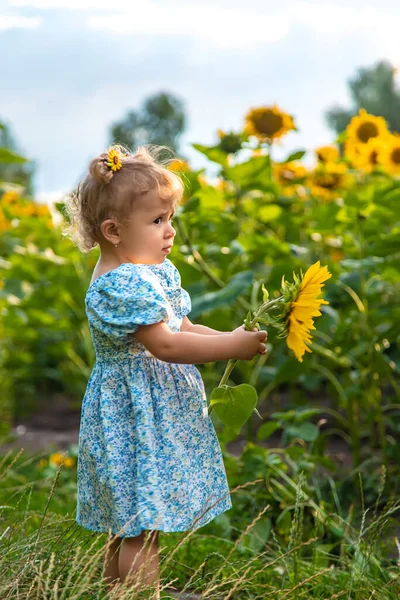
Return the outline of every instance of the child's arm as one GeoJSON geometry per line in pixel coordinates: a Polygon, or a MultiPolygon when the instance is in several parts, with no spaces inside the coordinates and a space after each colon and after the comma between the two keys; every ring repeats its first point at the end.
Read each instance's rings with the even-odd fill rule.
{"type": "Polygon", "coordinates": [[[182,322],[181,326],[180,331],[189,331],[193,333],[196,333],[204,335],[222,335],[231,332],[224,332],[217,330],[198,324],[194,324],[189,320],[187,316],[184,316],[182,322]]]}
{"type": "Polygon", "coordinates": [[[266,343],[267,331],[246,331],[242,325],[232,332],[215,335],[203,335],[189,331],[173,332],[164,321],[153,324],[140,326],[134,334],[135,338],[141,343],[157,358],[166,362],[188,364],[202,364],[221,360],[224,361],[233,358],[244,360],[251,360],[256,353],[266,353],[266,343]]]}

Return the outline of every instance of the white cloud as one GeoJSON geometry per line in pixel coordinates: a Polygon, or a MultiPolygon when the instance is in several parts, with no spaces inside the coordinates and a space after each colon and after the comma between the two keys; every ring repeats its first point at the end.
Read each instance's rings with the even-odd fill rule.
{"type": "MultiPolygon", "coordinates": [[[[11,6],[28,8],[41,9],[64,10],[88,10],[92,9],[101,10],[115,10],[115,6],[107,0],[8,0],[8,4],[11,6]]],[[[128,0],[122,0],[117,4],[120,6],[128,5],[128,0]]]]}
{"type": "Polygon", "coordinates": [[[346,5],[342,5],[337,2],[317,2],[302,1],[294,4],[291,13],[295,18],[296,21],[311,27],[314,31],[325,34],[333,34],[350,33],[357,30],[370,29],[374,29],[379,38],[383,37],[379,33],[387,34],[387,25],[393,27],[393,20],[398,28],[400,21],[400,14],[391,14],[384,11],[382,6],[378,9],[372,6],[365,4],[358,8],[346,5]]]}
{"type": "Polygon", "coordinates": [[[106,29],[118,34],[166,35],[171,36],[182,35],[208,38],[217,46],[225,48],[275,42],[285,37],[289,31],[288,19],[282,15],[266,15],[253,13],[249,10],[244,11],[221,8],[217,6],[191,4],[170,6],[157,4],[151,1],[141,3],[139,18],[137,12],[133,10],[111,15],[91,16],[88,21],[89,27],[95,29],[106,29]]]}
{"type": "Polygon", "coordinates": [[[289,22],[283,10],[279,11],[260,10],[257,6],[246,5],[246,10],[232,6],[225,8],[220,4],[210,5],[195,3],[184,3],[180,0],[165,0],[162,4],[154,0],[143,0],[137,1],[121,0],[116,4],[106,0],[9,0],[9,5],[21,8],[79,11],[87,11],[91,13],[88,19],[89,29],[108,30],[116,34],[142,34],[148,36],[174,36],[178,35],[205,38],[212,41],[214,45],[224,48],[237,47],[247,47],[256,44],[274,43],[287,36],[289,29],[289,22]]]}
{"type": "Polygon", "coordinates": [[[42,17],[27,17],[16,15],[0,15],[0,30],[17,29],[33,29],[37,28],[41,25],[42,21],[42,17]]]}
{"type": "Polygon", "coordinates": [[[242,47],[246,49],[257,45],[274,43],[286,37],[292,28],[299,25],[310,30],[316,35],[338,36],[370,31],[374,38],[374,43],[380,45],[388,57],[396,62],[400,59],[396,34],[400,28],[400,16],[394,3],[388,0],[381,0],[379,7],[355,0],[350,4],[341,0],[334,1],[298,0],[281,0],[278,5],[267,2],[260,3],[256,0],[248,0],[244,9],[232,0],[227,6],[223,0],[218,0],[212,5],[176,0],[165,0],[161,2],[154,0],[119,0],[118,4],[106,0],[9,0],[8,5],[13,7],[49,10],[88,11],[88,27],[95,30],[107,30],[119,35],[140,34],[150,37],[159,36],[190,36],[211,41],[214,46],[225,48],[242,47]]]}

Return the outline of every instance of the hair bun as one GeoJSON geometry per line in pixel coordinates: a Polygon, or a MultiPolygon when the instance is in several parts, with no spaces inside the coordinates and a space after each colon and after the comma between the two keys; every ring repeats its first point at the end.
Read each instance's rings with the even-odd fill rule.
{"type": "Polygon", "coordinates": [[[98,182],[104,184],[108,184],[111,180],[113,176],[113,171],[108,168],[106,164],[107,160],[107,155],[108,154],[104,153],[91,161],[89,167],[89,172],[92,177],[98,182]]]}

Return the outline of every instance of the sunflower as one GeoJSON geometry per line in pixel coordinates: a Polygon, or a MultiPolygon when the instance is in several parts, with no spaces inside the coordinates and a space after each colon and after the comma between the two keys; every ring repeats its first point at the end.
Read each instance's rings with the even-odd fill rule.
{"type": "Polygon", "coordinates": [[[13,204],[17,204],[21,196],[20,195],[16,190],[8,190],[6,191],[5,191],[1,199],[1,203],[4,204],[12,205],[13,204]]]}
{"type": "Polygon", "coordinates": [[[332,277],[326,266],[320,268],[320,260],[309,267],[300,281],[295,275],[295,284],[292,285],[285,283],[283,287],[283,296],[288,296],[292,298],[286,316],[286,331],[288,331],[286,342],[288,347],[292,349],[297,359],[302,363],[304,353],[313,351],[306,345],[312,341],[310,331],[315,330],[313,318],[322,314],[319,309],[322,304],[329,304],[329,302],[319,297],[325,281],[332,277]]]}
{"type": "Polygon", "coordinates": [[[352,165],[357,164],[361,151],[360,144],[355,143],[354,139],[344,141],[344,157],[347,162],[352,165]]]}
{"type": "Polygon", "coordinates": [[[107,156],[107,160],[105,162],[109,169],[116,171],[122,168],[121,155],[115,148],[111,148],[108,152],[107,156]]]}
{"type": "Polygon", "coordinates": [[[400,175],[400,134],[393,134],[388,137],[386,147],[382,149],[380,157],[384,169],[389,173],[395,175],[400,175]]]}
{"type": "Polygon", "coordinates": [[[356,152],[353,153],[352,158],[352,164],[356,169],[360,169],[367,173],[374,171],[377,167],[381,166],[381,155],[387,143],[387,138],[378,137],[370,138],[370,139],[367,143],[359,146],[356,152]]]}
{"type": "Polygon", "coordinates": [[[322,146],[315,149],[315,154],[319,162],[326,163],[331,163],[336,162],[340,157],[339,149],[335,146],[329,145],[327,146],[322,146]]]}
{"type": "Polygon", "coordinates": [[[217,134],[220,140],[218,146],[221,150],[228,154],[234,154],[242,148],[242,143],[247,138],[240,133],[229,132],[225,133],[222,129],[217,129],[217,134]]]}
{"type": "Polygon", "coordinates": [[[346,164],[342,163],[329,163],[325,164],[321,164],[312,171],[308,179],[309,187],[311,195],[322,198],[326,200],[331,200],[339,195],[340,191],[349,187],[350,183],[350,178],[348,174],[348,170],[346,164]]]}
{"type": "Polygon", "coordinates": [[[266,106],[250,109],[245,117],[244,133],[247,135],[252,135],[256,137],[261,141],[272,141],[281,137],[291,130],[297,130],[292,116],[282,111],[275,105],[271,107],[266,106]]]}
{"type": "Polygon", "coordinates": [[[174,159],[169,163],[167,169],[173,172],[186,172],[190,171],[190,167],[187,161],[186,161],[182,159],[174,159]]]}
{"type": "Polygon", "coordinates": [[[283,196],[290,197],[297,196],[304,199],[306,196],[306,192],[301,182],[307,175],[308,171],[303,165],[295,161],[292,161],[288,163],[273,163],[272,168],[274,178],[279,184],[281,188],[280,192],[283,196]]]}
{"type": "Polygon", "coordinates": [[[64,458],[62,454],[58,452],[54,452],[56,453],[52,453],[49,457],[49,464],[56,466],[61,465],[64,459],[64,458]]]}
{"type": "Polygon", "coordinates": [[[361,108],[358,115],[353,117],[346,129],[346,138],[349,142],[355,144],[353,145],[366,144],[371,139],[379,136],[384,137],[389,134],[386,121],[383,117],[372,115],[368,113],[365,109],[361,108]]]}
{"type": "Polygon", "coordinates": [[[307,174],[307,169],[301,164],[293,161],[286,163],[273,163],[273,173],[274,177],[278,182],[281,186],[287,185],[291,185],[297,180],[303,179],[307,174]]]}

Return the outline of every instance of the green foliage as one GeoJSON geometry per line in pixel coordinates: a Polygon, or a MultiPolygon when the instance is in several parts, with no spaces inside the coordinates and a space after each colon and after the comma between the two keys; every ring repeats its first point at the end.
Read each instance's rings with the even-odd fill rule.
{"type": "Polygon", "coordinates": [[[54,393],[62,392],[70,395],[73,407],[78,408],[95,358],[85,314],[84,297],[90,277],[89,271],[94,265],[94,257],[84,256],[67,240],[61,236],[59,228],[54,226],[46,207],[41,214],[36,214],[37,206],[19,196],[15,203],[5,206],[4,210],[11,220],[10,227],[0,239],[1,254],[3,258],[0,264],[0,278],[4,283],[0,290],[0,303],[2,314],[3,345],[1,354],[0,387],[14,417],[25,418],[39,410],[54,393]],[[7,385],[11,379],[13,386],[7,385]]]}
{"type": "Polygon", "coordinates": [[[251,386],[247,384],[242,384],[238,386],[230,387],[225,385],[215,388],[212,393],[210,399],[210,406],[214,408],[217,415],[223,423],[227,425],[230,429],[239,433],[241,428],[247,421],[251,415],[257,403],[257,394],[255,389],[251,386]]]}
{"type": "Polygon", "coordinates": [[[344,131],[353,116],[357,114],[360,108],[365,108],[370,115],[383,116],[388,123],[390,131],[395,132],[400,132],[400,94],[395,82],[395,69],[388,61],[380,61],[375,65],[367,68],[363,67],[358,70],[356,75],[350,79],[348,83],[350,93],[353,103],[353,107],[349,109],[338,107],[331,108],[326,114],[326,120],[333,130],[338,134],[344,131]]]}
{"type": "MultiPolygon", "coordinates": [[[[398,597],[396,568],[389,533],[397,509],[392,503],[399,491],[400,340],[399,181],[383,173],[356,177],[352,185],[336,198],[319,197],[317,193],[301,195],[298,188],[289,190],[275,178],[271,154],[253,156],[243,140],[242,149],[232,154],[217,146],[195,146],[219,167],[219,182],[212,184],[201,171],[185,173],[185,197],[175,216],[177,237],[171,258],[181,272],[182,284],[192,297],[193,311],[188,317],[220,331],[231,331],[245,322],[249,326],[261,302],[274,302],[282,281],[318,260],[332,273],[324,295],[330,304],[321,307],[309,355],[299,364],[269,320],[259,322],[268,329],[268,353],[248,361],[239,361],[233,370],[218,362],[200,366],[213,411],[212,417],[224,454],[230,487],[235,488],[233,513],[224,513],[204,530],[219,541],[199,535],[185,550],[195,571],[205,561],[199,581],[208,585],[221,567],[219,584],[237,582],[243,559],[254,560],[254,597],[263,597],[267,585],[271,598],[333,597],[345,590],[348,597],[358,600],[372,596],[386,600],[398,597]],[[340,442],[351,459],[343,468],[329,456],[331,445],[340,442]],[[229,449],[246,422],[245,445],[239,458],[230,454],[229,449]],[[225,558],[232,546],[238,551],[240,570],[228,559],[219,563],[218,553],[225,558]],[[364,506],[376,502],[374,512],[366,513],[364,506]],[[227,411],[227,395],[235,407],[235,411],[227,411]],[[237,541],[254,519],[254,526],[237,541]]],[[[2,420],[21,415],[62,389],[78,408],[95,359],[84,310],[84,297],[98,253],[82,256],[68,240],[62,238],[54,213],[51,217],[24,196],[5,200],[8,190],[1,196],[0,383],[2,420]]],[[[190,579],[176,569],[181,585],[190,579]]],[[[301,151],[287,158],[291,162],[301,159],[301,151]]],[[[248,597],[242,589],[237,597],[248,597]]],[[[53,209],[62,214],[62,205],[53,209]]]]}
{"type": "MultiPolygon", "coordinates": [[[[383,542],[398,519],[399,502],[386,505],[378,516],[377,510],[385,480],[383,470],[371,506],[356,514],[338,503],[335,487],[317,488],[312,485],[312,478],[322,467],[304,447],[292,446],[279,455],[249,443],[240,458],[225,456],[233,503],[232,509],[219,515],[205,526],[194,531],[159,533],[161,599],[173,599],[172,589],[211,597],[256,598],[262,600],[268,590],[268,598],[296,600],[345,596],[358,600],[375,597],[379,600],[395,600],[400,592],[395,541],[383,542]],[[304,454],[288,452],[296,448],[304,454]],[[305,465],[297,466],[299,458],[305,465]]],[[[0,592],[2,596],[78,598],[91,597],[108,598],[104,583],[103,561],[107,535],[84,530],[75,521],[76,485],[76,469],[59,463],[59,454],[26,456],[8,454],[1,462],[0,518],[2,551],[0,559],[0,592]]],[[[120,597],[151,598],[152,590],[131,591],[120,597]]],[[[76,447],[71,445],[66,454],[76,459],[76,447]]]]}
{"type": "Polygon", "coordinates": [[[12,182],[24,188],[27,194],[33,194],[33,179],[35,168],[34,162],[21,155],[19,149],[18,145],[12,134],[10,126],[0,121],[0,182],[12,182]]]}
{"type": "Polygon", "coordinates": [[[186,122],[183,103],[180,99],[169,93],[162,92],[146,98],[141,109],[134,111],[130,111],[122,121],[114,123],[111,127],[111,144],[118,143],[123,145],[132,150],[142,144],[166,145],[176,153],[178,149],[179,138],[184,130],[186,122]]]}

